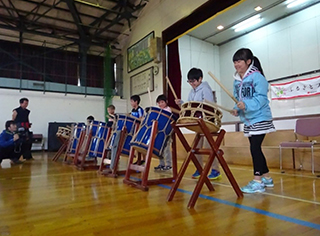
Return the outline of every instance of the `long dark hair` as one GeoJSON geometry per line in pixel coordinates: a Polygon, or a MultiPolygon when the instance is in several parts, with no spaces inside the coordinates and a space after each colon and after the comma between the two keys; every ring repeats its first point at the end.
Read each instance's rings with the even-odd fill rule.
{"type": "Polygon", "coordinates": [[[253,63],[254,66],[258,68],[258,69],[264,77],[264,73],[260,62],[258,58],[254,56],[251,50],[247,48],[241,48],[234,54],[233,58],[233,62],[235,61],[242,60],[246,61],[250,59],[253,63]]]}

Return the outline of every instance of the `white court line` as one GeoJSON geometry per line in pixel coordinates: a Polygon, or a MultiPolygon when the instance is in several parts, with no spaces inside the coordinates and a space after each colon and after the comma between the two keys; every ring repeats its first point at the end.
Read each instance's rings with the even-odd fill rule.
{"type": "Polygon", "coordinates": [[[0,180],[11,179],[21,179],[32,178],[30,179],[34,178],[38,178],[46,176],[60,176],[77,175],[83,174],[87,173],[86,174],[94,172],[95,171],[78,171],[80,172],[65,173],[51,174],[47,175],[49,174],[38,175],[26,176],[19,177],[5,178],[0,178],[0,180]]]}
{"type": "MultiPolygon", "coordinates": [[[[269,173],[272,174],[278,175],[282,175],[294,177],[300,177],[304,178],[319,179],[320,181],[320,178],[316,176],[318,175],[310,176],[305,176],[297,174],[291,174],[275,172],[270,171],[269,173]]],[[[232,166],[232,167],[229,166],[230,169],[232,170],[232,169],[244,171],[248,171],[252,172],[252,169],[250,169],[250,170],[246,168],[236,167],[232,166]]],[[[183,163],[183,161],[179,160],[178,163],[183,163]]],[[[280,168],[279,171],[281,171],[280,168]]],[[[320,176],[320,173],[319,174],[320,176]]]]}
{"type": "MultiPolygon", "coordinates": [[[[320,205],[320,202],[312,201],[299,198],[292,197],[276,194],[265,192],[261,192],[263,193],[258,193],[260,194],[269,195],[275,197],[286,199],[302,202],[313,204],[320,205]]],[[[214,185],[217,185],[225,187],[231,188],[233,187],[229,184],[225,184],[216,182],[210,182],[214,185]]],[[[184,177],[183,179],[195,181],[194,179],[184,177]]]]}
{"type": "MultiPolygon", "coordinates": [[[[292,174],[282,173],[269,171],[270,174],[280,175],[284,175],[294,177],[300,177],[304,178],[319,179],[320,181],[320,178],[315,175],[316,176],[307,176],[295,174],[292,174]]],[[[244,169],[246,168],[236,167],[228,167],[231,169],[246,171],[251,171],[252,173],[252,170],[244,169]]]]}

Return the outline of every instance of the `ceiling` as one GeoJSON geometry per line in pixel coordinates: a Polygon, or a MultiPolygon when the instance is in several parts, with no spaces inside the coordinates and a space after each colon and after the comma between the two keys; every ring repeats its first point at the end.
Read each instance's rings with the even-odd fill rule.
{"type": "Polygon", "coordinates": [[[223,13],[214,17],[213,19],[205,23],[187,34],[194,37],[208,42],[219,46],[244,35],[259,28],[276,21],[288,16],[308,7],[320,2],[320,0],[308,0],[304,3],[296,7],[291,8],[287,8],[287,0],[247,0],[235,7],[234,7],[223,13]],[[242,31],[236,32],[234,30],[234,26],[239,23],[256,15],[260,14],[262,19],[259,23],[246,29],[242,31]],[[261,6],[263,9],[258,12],[253,9],[258,6],[261,6]],[[223,25],[224,29],[219,31],[216,26],[223,25]]]}
{"type": "Polygon", "coordinates": [[[146,5],[149,0],[0,0],[0,40],[19,42],[21,41],[26,44],[45,46],[53,48],[64,48],[68,50],[79,51],[79,45],[90,54],[101,55],[104,51],[106,46],[110,43],[112,50],[112,54],[116,55],[120,53],[120,49],[117,48],[117,38],[121,35],[129,35],[122,33],[131,27],[132,22],[137,19],[142,8],[146,5]]]}

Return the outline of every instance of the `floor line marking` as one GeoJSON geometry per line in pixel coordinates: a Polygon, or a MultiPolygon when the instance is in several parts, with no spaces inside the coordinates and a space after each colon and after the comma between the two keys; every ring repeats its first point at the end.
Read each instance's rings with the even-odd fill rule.
{"type": "MultiPolygon", "coordinates": [[[[201,194],[200,193],[199,197],[205,199],[217,202],[226,205],[230,206],[249,211],[259,214],[260,214],[277,219],[285,221],[296,224],[315,229],[320,230],[320,224],[317,224],[310,222],[293,218],[263,210],[256,208],[243,205],[225,200],[224,200],[201,194]]],[[[191,193],[193,192],[177,188],[177,191],[191,195],[193,194],[191,193]]],[[[168,189],[171,189],[171,187],[166,185],[160,184],[158,186],[168,189]]]]}
{"type": "MultiPolygon", "coordinates": [[[[308,203],[313,204],[320,205],[320,202],[319,202],[308,200],[303,199],[299,198],[292,197],[283,195],[277,194],[266,192],[261,192],[263,193],[258,193],[261,194],[268,195],[276,197],[281,198],[292,200],[308,203]]],[[[215,182],[211,184],[216,185],[217,185],[225,187],[231,188],[233,187],[229,184],[227,184],[215,182]]],[[[194,179],[184,177],[183,179],[189,180],[190,181],[194,181],[194,179]]]]}

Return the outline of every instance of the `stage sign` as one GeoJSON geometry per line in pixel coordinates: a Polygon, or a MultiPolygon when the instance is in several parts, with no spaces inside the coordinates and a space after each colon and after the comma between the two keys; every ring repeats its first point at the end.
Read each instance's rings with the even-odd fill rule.
{"type": "Polygon", "coordinates": [[[276,100],[287,99],[302,97],[312,96],[320,94],[320,76],[309,78],[303,79],[299,79],[297,80],[284,83],[275,84],[271,84],[271,96],[272,100],[276,100]]]}

